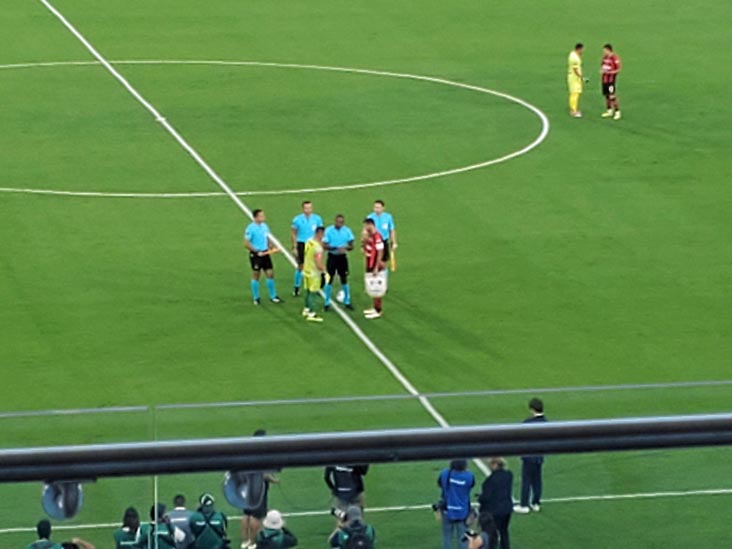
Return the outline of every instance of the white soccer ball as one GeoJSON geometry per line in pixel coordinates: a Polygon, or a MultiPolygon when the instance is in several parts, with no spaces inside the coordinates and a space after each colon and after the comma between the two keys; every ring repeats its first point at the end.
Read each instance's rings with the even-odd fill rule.
{"type": "Polygon", "coordinates": [[[345,293],[343,290],[339,290],[336,296],[336,300],[340,303],[343,303],[345,298],[345,293]]]}

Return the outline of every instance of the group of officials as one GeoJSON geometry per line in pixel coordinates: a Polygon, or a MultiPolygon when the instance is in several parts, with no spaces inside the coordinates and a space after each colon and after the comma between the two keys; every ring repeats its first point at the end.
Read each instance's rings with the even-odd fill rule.
{"type": "MultiPolygon", "coordinates": [[[[622,66],[620,58],[614,51],[611,44],[607,43],[603,47],[603,54],[600,71],[601,77],[601,91],[605,98],[606,110],[601,116],[605,118],[621,119],[621,113],[616,93],[616,82],[622,66]]],[[[578,42],[568,56],[568,72],[569,108],[571,117],[582,118],[582,113],[579,107],[579,101],[585,83],[589,81],[585,76],[582,69],[582,57],[585,45],[578,42]]]]}
{"type": "MultiPolygon", "coordinates": [[[[333,224],[326,227],[321,216],[313,212],[312,201],[303,201],[301,212],[293,218],[290,235],[292,250],[296,258],[297,266],[294,277],[293,296],[297,297],[304,293],[303,317],[309,322],[322,322],[323,318],[317,314],[317,298],[322,289],[324,297],[323,310],[328,311],[332,305],[333,281],[338,274],[341,291],[338,296],[346,309],[353,310],[349,273],[348,253],[356,248],[354,231],[345,224],[345,217],[341,214],[336,215],[333,224]]],[[[385,208],[383,200],[375,200],[372,211],[365,217],[360,235],[359,248],[365,259],[365,271],[367,276],[379,277],[385,286],[388,265],[395,269],[396,232],[393,216],[385,208]]],[[[270,301],[276,305],[283,302],[276,290],[271,254],[281,251],[273,241],[263,210],[257,209],[252,212],[253,220],[246,228],[244,237],[252,271],[251,290],[254,305],[260,305],[260,276],[263,271],[270,301]]],[[[366,319],[376,319],[382,315],[382,295],[373,295],[373,306],[363,311],[366,319]]]]}

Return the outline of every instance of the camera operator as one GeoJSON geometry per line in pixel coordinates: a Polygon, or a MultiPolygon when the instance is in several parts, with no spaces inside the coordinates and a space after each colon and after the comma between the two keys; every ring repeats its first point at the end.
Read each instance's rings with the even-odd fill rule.
{"type": "Polygon", "coordinates": [[[340,523],[329,539],[329,546],[342,549],[374,549],[376,533],[373,527],[363,521],[361,508],[356,505],[352,505],[346,510],[345,515],[340,523]]]}
{"type": "Polygon", "coordinates": [[[367,474],[369,465],[341,465],[339,466],[329,466],[325,468],[324,479],[332,494],[335,500],[334,505],[339,511],[344,512],[352,505],[358,505],[363,511],[364,505],[364,486],[363,477],[367,474]]]}
{"type": "Polygon", "coordinates": [[[467,549],[467,541],[465,537],[466,523],[471,511],[470,498],[471,491],[475,483],[475,478],[472,472],[467,470],[467,459],[458,459],[451,462],[449,468],[444,469],[439,476],[437,482],[442,492],[440,502],[432,507],[440,513],[442,525],[443,549],[451,549],[453,538],[457,538],[460,549],[467,549]]]}
{"type": "Polygon", "coordinates": [[[507,468],[506,462],[502,457],[490,458],[489,465],[492,474],[482,483],[482,490],[478,500],[480,504],[480,513],[491,513],[500,538],[500,549],[510,549],[510,545],[508,529],[513,509],[513,475],[507,468]]]}
{"type": "Polygon", "coordinates": [[[490,513],[480,513],[478,520],[481,530],[479,533],[471,531],[466,532],[465,537],[468,549],[495,549],[498,547],[496,526],[493,518],[490,513]]]}

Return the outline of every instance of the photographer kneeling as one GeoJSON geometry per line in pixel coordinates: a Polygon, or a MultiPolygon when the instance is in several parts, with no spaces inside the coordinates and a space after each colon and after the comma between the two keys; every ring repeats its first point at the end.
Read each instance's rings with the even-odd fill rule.
{"type": "Polygon", "coordinates": [[[498,546],[498,539],[496,525],[492,515],[489,513],[482,513],[478,515],[478,520],[481,530],[480,532],[467,531],[464,538],[467,543],[467,549],[496,549],[498,546]]]}
{"type": "Polygon", "coordinates": [[[363,521],[361,508],[356,505],[348,507],[342,521],[330,537],[329,542],[329,546],[344,549],[373,549],[375,544],[375,529],[370,525],[363,521]]]}

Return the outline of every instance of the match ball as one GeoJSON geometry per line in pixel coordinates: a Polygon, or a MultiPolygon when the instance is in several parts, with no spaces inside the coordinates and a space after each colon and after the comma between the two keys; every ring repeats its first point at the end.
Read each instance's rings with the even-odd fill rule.
{"type": "Polygon", "coordinates": [[[339,290],[336,296],[336,300],[340,303],[343,303],[345,298],[345,293],[343,290],[339,290]]]}

